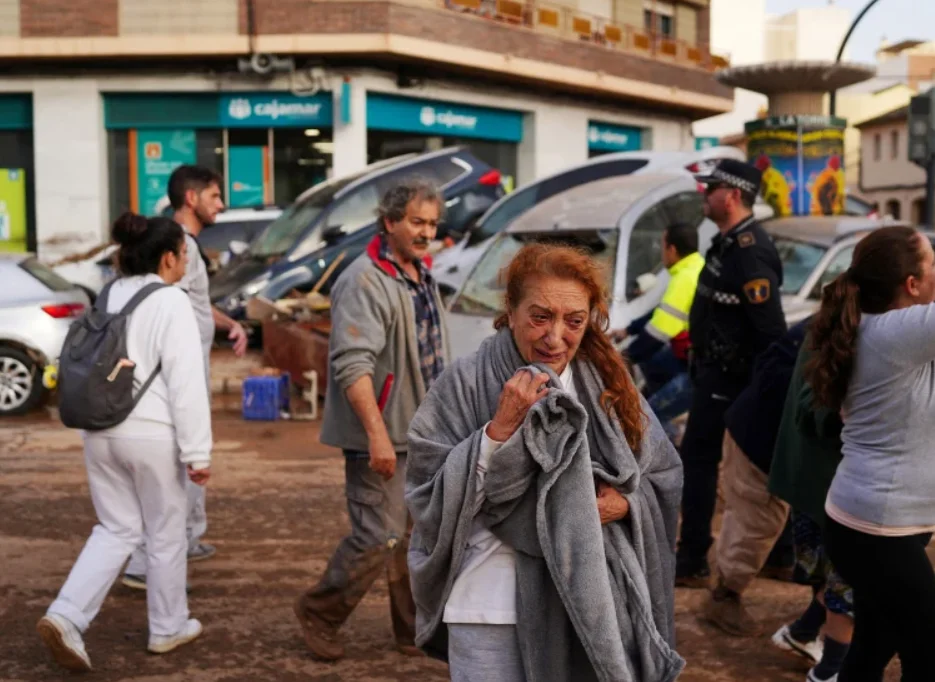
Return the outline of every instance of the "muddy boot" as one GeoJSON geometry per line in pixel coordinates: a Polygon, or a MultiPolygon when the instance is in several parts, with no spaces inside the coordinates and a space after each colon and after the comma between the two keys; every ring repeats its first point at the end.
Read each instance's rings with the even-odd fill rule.
{"type": "Polygon", "coordinates": [[[294,611],[301,627],[307,645],[313,656],[324,661],[336,661],[343,657],[345,651],[338,632],[340,628],[379,575],[384,565],[384,551],[382,547],[372,549],[345,561],[340,546],[320,582],[314,587],[298,597],[294,604],[294,611]]]}
{"type": "Polygon", "coordinates": [[[344,655],[344,646],[340,640],[337,628],[324,621],[313,611],[307,605],[307,594],[302,594],[294,601],[294,612],[300,624],[307,647],[314,657],[322,661],[331,662],[341,659],[344,655]]]}
{"type": "Polygon", "coordinates": [[[415,623],[416,611],[411,589],[407,558],[409,542],[408,536],[402,540],[398,542],[386,556],[386,565],[392,624],[397,650],[404,655],[418,657],[426,655],[415,645],[415,623]]]}
{"type": "Polygon", "coordinates": [[[756,621],[747,611],[742,603],[741,595],[719,584],[709,595],[705,604],[703,614],[704,619],[716,626],[728,634],[741,637],[748,637],[760,634],[760,626],[756,621]]]}

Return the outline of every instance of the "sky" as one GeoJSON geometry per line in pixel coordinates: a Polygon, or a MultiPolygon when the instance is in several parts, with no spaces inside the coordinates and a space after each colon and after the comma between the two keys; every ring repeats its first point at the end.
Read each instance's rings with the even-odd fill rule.
{"type": "MultiPolygon", "coordinates": [[[[879,0],[861,21],[848,43],[849,56],[852,61],[873,62],[875,53],[884,35],[891,44],[905,39],[935,40],[935,0],[879,0]]],[[[801,8],[826,6],[829,0],[767,0],[767,14],[783,14],[801,8]]],[[[834,4],[849,9],[854,17],[868,4],[869,0],[835,0],[834,4]]]]}

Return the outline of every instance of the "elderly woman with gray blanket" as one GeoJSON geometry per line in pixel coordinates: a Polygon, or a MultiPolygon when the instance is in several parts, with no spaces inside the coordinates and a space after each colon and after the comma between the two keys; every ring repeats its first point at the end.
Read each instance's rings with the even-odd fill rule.
{"type": "Polygon", "coordinates": [[[603,278],[596,262],[584,252],[566,246],[535,244],[522,247],[506,271],[506,313],[496,321],[497,333],[483,342],[475,355],[459,360],[437,380],[410,425],[406,500],[415,523],[409,554],[413,594],[417,609],[417,644],[431,655],[448,661],[454,682],[568,682],[601,681],[668,682],[677,678],[685,663],[674,650],[674,549],[682,483],[681,459],[635,387],[623,361],[606,336],[608,313],[603,278]]]}

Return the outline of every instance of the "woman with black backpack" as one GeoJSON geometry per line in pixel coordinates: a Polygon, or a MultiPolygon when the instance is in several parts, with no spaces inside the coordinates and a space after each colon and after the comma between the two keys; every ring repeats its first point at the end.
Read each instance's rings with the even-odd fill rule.
{"type": "Polygon", "coordinates": [[[131,552],[145,539],[149,566],[148,601],[150,653],[166,653],[197,638],[203,630],[199,621],[189,618],[186,590],[185,477],[203,486],[210,476],[211,430],[209,396],[204,382],[192,379],[204,375],[198,328],[188,296],[174,284],[184,276],[187,256],[183,229],[171,219],[124,214],[113,226],[112,237],[120,246],[116,257],[120,277],[103,290],[93,310],[73,327],[62,351],[60,402],[64,422],[84,428],[84,449],[90,491],[98,522],[58,596],[36,627],[58,663],[69,670],[84,671],[92,669],[81,636],[93,620],[131,552]],[[77,397],[77,386],[83,386],[86,398],[82,405],[77,397]],[[113,348],[126,349],[126,357],[114,357],[113,348]],[[115,401],[95,399],[104,393],[115,396],[115,401]]]}

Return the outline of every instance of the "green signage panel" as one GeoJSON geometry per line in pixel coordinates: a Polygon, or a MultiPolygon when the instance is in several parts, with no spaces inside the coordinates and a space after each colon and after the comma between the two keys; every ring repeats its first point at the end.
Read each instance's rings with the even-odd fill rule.
{"type": "Polygon", "coordinates": [[[169,177],[179,165],[196,163],[196,139],[194,130],[142,130],[137,133],[138,184],[139,212],[143,215],[155,215],[157,211],[157,204],[166,194],[169,177]]]}
{"type": "Polygon", "coordinates": [[[264,205],[267,185],[266,176],[266,148],[261,146],[233,146],[229,148],[228,165],[228,197],[230,208],[236,208],[258,206],[264,205]]]}
{"type": "Polygon", "coordinates": [[[25,179],[25,173],[23,169],[5,169],[0,169],[0,252],[27,252],[26,188],[25,179]]]}

